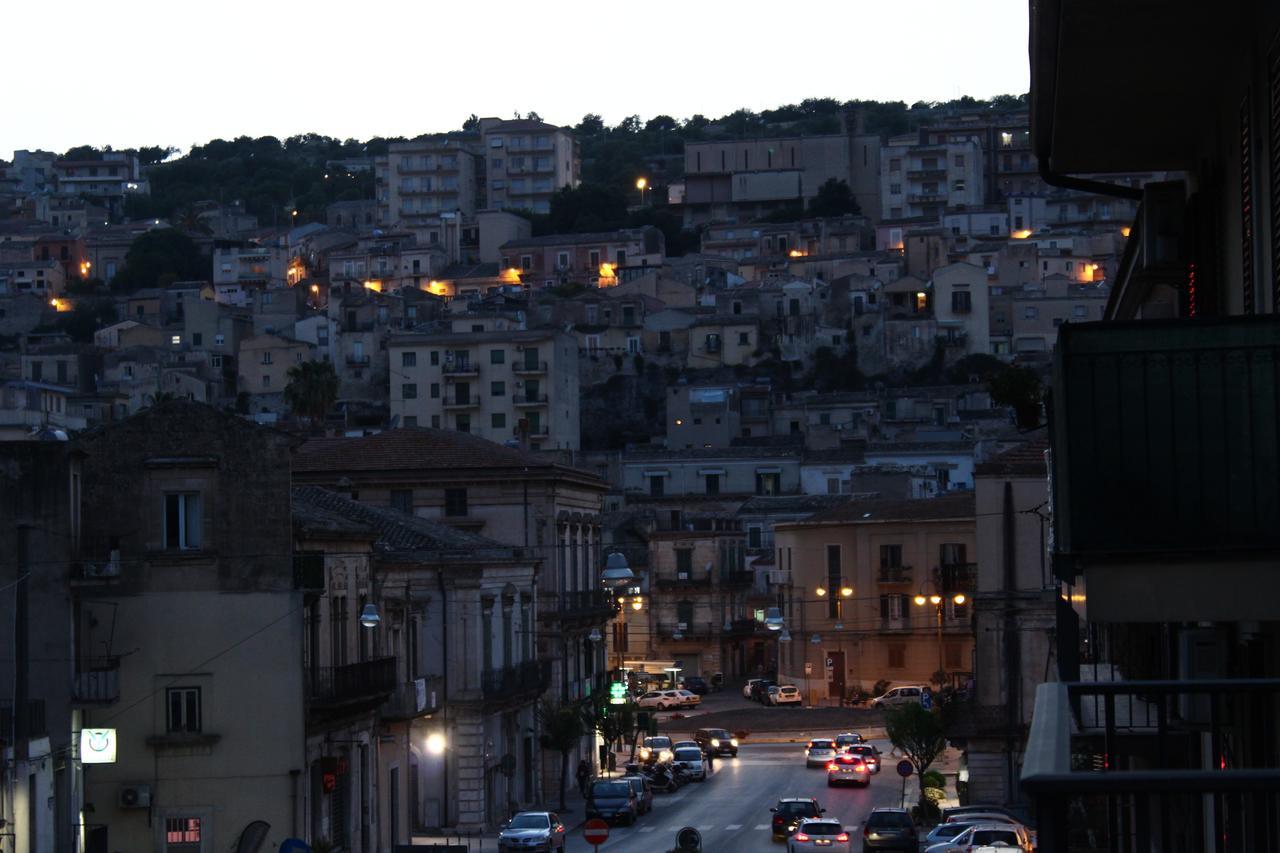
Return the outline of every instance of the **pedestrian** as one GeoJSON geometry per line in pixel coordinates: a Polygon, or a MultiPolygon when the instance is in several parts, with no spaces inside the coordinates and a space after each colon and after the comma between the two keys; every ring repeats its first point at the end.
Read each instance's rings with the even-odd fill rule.
{"type": "Polygon", "coordinates": [[[706,753],[707,768],[708,775],[714,774],[714,767],[715,749],[713,748],[706,753]]]}
{"type": "Polygon", "coordinates": [[[581,795],[586,799],[587,793],[587,786],[590,776],[590,769],[588,764],[583,758],[579,763],[576,774],[579,790],[581,795]]]}

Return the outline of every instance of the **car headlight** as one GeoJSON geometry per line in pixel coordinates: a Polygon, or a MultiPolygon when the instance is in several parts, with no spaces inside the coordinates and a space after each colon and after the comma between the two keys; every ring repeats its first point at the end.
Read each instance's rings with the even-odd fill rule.
{"type": "Polygon", "coordinates": [[[731,738],[730,741],[730,745],[733,747],[738,747],[739,743],[737,739],[735,738],[731,738]]]}
{"type": "Polygon", "coordinates": [[[720,741],[714,737],[710,742],[712,747],[720,747],[720,741]]]}
{"type": "Polygon", "coordinates": [[[639,754],[642,759],[648,759],[651,754],[651,749],[647,747],[643,747],[639,750],[639,754]]]}
{"type": "Polygon", "coordinates": [[[670,750],[663,749],[659,754],[659,760],[662,762],[669,762],[673,760],[673,754],[670,750]]]}

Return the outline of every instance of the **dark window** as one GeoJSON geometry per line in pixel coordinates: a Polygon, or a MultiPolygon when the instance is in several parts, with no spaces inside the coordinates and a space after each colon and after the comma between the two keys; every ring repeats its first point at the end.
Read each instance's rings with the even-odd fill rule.
{"type": "Polygon", "coordinates": [[[195,550],[201,548],[202,534],[201,497],[199,493],[176,493],[165,495],[165,548],[170,549],[195,550]]]}
{"type": "Polygon", "coordinates": [[[840,589],[842,585],[841,574],[841,549],[839,545],[828,545],[826,549],[827,559],[827,582],[828,614],[829,618],[840,618],[840,589]]]}
{"type": "Polygon", "coordinates": [[[438,399],[440,396],[440,387],[439,383],[430,383],[430,397],[433,399],[438,399]]]}
{"type": "Polygon", "coordinates": [[[466,488],[455,488],[453,489],[445,489],[444,495],[445,503],[445,515],[449,517],[462,517],[468,515],[467,494],[466,488]]]}
{"type": "Polygon", "coordinates": [[[402,367],[416,367],[416,352],[412,351],[402,352],[402,367]]]}
{"type": "Polygon", "coordinates": [[[758,527],[748,527],[748,548],[758,549],[762,547],[762,528],[758,527]]]}
{"type": "Polygon", "coordinates": [[[498,397],[505,396],[505,382],[501,381],[491,381],[491,396],[498,397]]]}
{"type": "Polygon", "coordinates": [[[433,366],[439,366],[439,351],[430,351],[430,364],[433,366]]]}
{"type": "Polygon", "coordinates": [[[175,687],[166,689],[166,731],[170,733],[198,733],[202,731],[201,710],[201,689],[197,687],[175,687]]]}
{"type": "Polygon", "coordinates": [[[694,602],[687,600],[682,600],[677,603],[677,622],[683,624],[686,629],[692,626],[694,617],[694,602]]]}
{"type": "Polygon", "coordinates": [[[417,387],[415,383],[402,383],[402,398],[406,400],[415,399],[417,398],[417,387]]]}
{"type": "Polygon", "coordinates": [[[494,429],[505,429],[506,425],[505,413],[493,413],[491,416],[491,427],[494,429]]]}
{"type": "Polygon", "coordinates": [[[660,497],[664,495],[664,478],[660,476],[652,476],[648,478],[649,482],[649,496],[660,497]]]}
{"type": "Polygon", "coordinates": [[[902,545],[880,545],[880,564],[881,568],[899,568],[902,564],[902,545]]]}
{"type": "Polygon", "coordinates": [[[390,498],[391,508],[407,514],[413,514],[413,489],[393,489],[390,493],[390,498]]]}
{"type": "Polygon", "coordinates": [[[718,474],[707,474],[705,477],[705,486],[706,494],[711,495],[718,495],[720,492],[720,479],[718,474]]]}
{"type": "Polygon", "coordinates": [[[505,350],[500,349],[490,350],[490,363],[496,365],[505,363],[505,350]]]}
{"type": "Polygon", "coordinates": [[[951,308],[953,313],[970,313],[972,309],[971,306],[971,295],[969,291],[960,290],[952,291],[951,298],[951,308]]]}
{"type": "Polygon", "coordinates": [[[675,550],[677,576],[684,575],[686,578],[690,576],[692,569],[692,559],[693,553],[692,549],[684,548],[679,548],[675,550]]]}
{"type": "Polygon", "coordinates": [[[780,474],[776,473],[756,473],[756,494],[767,496],[771,496],[780,494],[780,474]]]}

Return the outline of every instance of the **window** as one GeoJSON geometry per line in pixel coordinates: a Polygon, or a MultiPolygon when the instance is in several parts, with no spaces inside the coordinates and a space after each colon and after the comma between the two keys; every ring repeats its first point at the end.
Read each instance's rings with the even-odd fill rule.
{"type": "Polygon", "coordinates": [[[439,351],[431,351],[429,361],[431,366],[439,366],[439,351]]]}
{"type": "Polygon", "coordinates": [[[738,344],[741,346],[750,346],[750,333],[745,331],[742,332],[739,332],[738,339],[738,344]]]}
{"type": "Polygon", "coordinates": [[[756,495],[772,496],[780,494],[780,474],[772,472],[758,472],[756,475],[756,495]]]}
{"type": "Polygon", "coordinates": [[[505,363],[505,350],[501,349],[490,350],[490,363],[496,365],[500,365],[505,363]]]}
{"type": "Polygon", "coordinates": [[[458,414],[455,419],[455,427],[457,431],[468,433],[470,432],[470,414],[458,414]]]}
{"type": "Polygon", "coordinates": [[[272,352],[268,351],[263,351],[262,356],[261,363],[265,365],[272,364],[273,358],[272,352]]]}
{"type": "Polygon", "coordinates": [[[649,495],[655,497],[660,497],[664,495],[664,478],[660,476],[648,476],[649,486],[649,495]]]}
{"type": "Polygon", "coordinates": [[[505,413],[493,413],[491,416],[491,427],[494,429],[506,429],[506,424],[505,413]]]}
{"type": "Polygon", "coordinates": [[[438,399],[440,396],[440,383],[431,383],[430,385],[429,392],[430,398],[434,399],[438,399]]]}
{"type": "Polygon", "coordinates": [[[202,732],[201,709],[201,687],[173,687],[166,689],[166,732],[175,734],[198,733],[202,732]]]}
{"type": "Polygon", "coordinates": [[[417,353],[412,351],[402,352],[402,367],[408,368],[409,367],[416,367],[416,357],[417,353]]]}
{"type": "Polygon", "coordinates": [[[448,488],[444,490],[445,514],[448,517],[463,517],[468,514],[467,495],[467,490],[464,488],[448,488]]]}
{"type": "Polygon", "coordinates": [[[417,387],[415,383],[404,383],[402,386],[402,399],[408,400],[417,399],[417,387]]]}
{"type": "Polygon", "coordinates": [[[268,375],[262,375],[262,387],[265,389],[270,387],[271,383],[271,377],[268,375]]]}
{"type": "Polygon", "coordinates": [[[598,270],[600,266],[600,260],[601,256],[599,250],[589,250],[589,267],[593,270],[598,270]]]}
{"type": "Polygon", "coordinates": [[[720,478],[718,474],[705,474],[705,493],[708,495],[716,495],[720,494],[720,478]]]}
{"type": "Polygon", "coordinates": [[[493,381],[491,384],[491,395],[495,397],[500,397],[505,396],[505,382],[501,381],[493,381]]]}
{"type": "Polygon", "coordinates": [[[891,183],[889,190],[890,194],[894,195],[901,194],[902,190],[901,188],[901,184],[891,183]]]}
{"type": "Polygon", "coordinates": [[[201,819],[196,817],[171,817],[165,819],[165,853],[181,853],[181,851],[190,851],[197,853],[202,849],[201,819]]]}
{"type": "Polygon", "coordinates": [[[887,594],[880,596],[881,619],[895,621],[903,619],[907,611],[906,604],[907,596],[903,594],[887,594]]]}
{"type": "Polygon", "coordinates": [[[173,550],[195,550],[201,548],[202,536],[201,494],[193,492],[165,494],[164,547],[173,550]]]}
{"type": "Polygon", "coordinates": [[[431,428],[436,429],[440,429],[441,420],[440,415],[431,415],[431,428]]]}
{"type": "Polygon", "coordinates": [[[840,482],[839,478],[827,478],[826,482],[827,484],[827,494],[840,494],[840,482]]]}
{"type": "Polygon", "coordinates": [[[557,267],[561,269],[567,269],[569,266],[569,252],[557,252],[557,267]]]}
{"type": "Polygon", "coordinates": [[[410,416],[406,415],[403,419],[403,425],[407,428],[416,428],[418,425],[418,418],[415,416],[410,416]]]}
{"type": "Polygon", "coordinates": [[[1087,317],[1087,307],[1082,305],[1073,306],[1073,318],[1082,319],[1087,317]]]}
{"type": "Polygon", "coordinates": [[[202,346],[202,342],[203,334],[198,332],[192,334],[192,340],[193,346],[202,346]]]}
{"type": "Polygon", "coordinates": [[[897,643],[891,643],[886,645],[887,655],[887,667],[891,669],[900,669],[905,668],[905,644],[897,643]]]}
{"type": "Polygon", "coordinates": [[[215,346],[223,346],[225,342],[225,335],[221,334],[216,334],[214,340],[215,346]]]}
{"type": "Polygon", "coordinates": [[[413,489],[392,489],[390,493],[390,500],[391,508],[406,514],[413,514],[413,489]]]}
{"type": "Polygon", "coordinates": [[[675,548],[677,578],[682,576],[686,579],[691,576],[693,550],[688,548],[675,548]]]}
{"type": "Polygon", "coordinates": [[[677,623],[684,626],[686,630],[693,624],[694,618],[694,603],[688,599],[677,602],[677,623]]]}
{"type": "Polygon", "coordinates": [[[902,168],[902,162],[900,158],[890,158],[889,167],[890,172],[900,172],[902,168]]]}
{"type": "Polygon", "coordinates": [[[752,526],[747,529],[747,548],[759,549],[763,547],[762,542],[762,528],[759,526],[752,526]]]}
{"type": "Polygon", "coordinates": [[[1024,311],[1024,317],[1027,319],[1037,319],[1039,315],[1038,308],[1034,306],[1027,306],[1024,311]]]}
{"type": "Polygon", "coordinates": [[[954,156],[954,165],[959,168],[963,168],[965,165],[965,158],[963,154],[958,154],[954,156]]]}
{"type": "Polygon", "coordinates": [[[880,566],[883,569],[896,568],[902,568],[902,547],[900,544],[880,545],[880,566]]]}
{"type": "Polygon", "coordinates": [[[842,586],[841,565],[841,547],[837,545],[826,545],[827,569],[827,592],[828,618],[840,618],[840,608],[841,604],[840,591],[842,586]]]}
{"type": "Polygon", "coordinates": [[[532,255],[521,255],[520,260],[520,268],[527,271],[532,269],[532,255]]]}
{"type": "Polygon", "coordinates": [[[952,312],[958,314],[971,312],[971,293],[966,290],[956,290],[951,293],[951,306],[952,312]]]}

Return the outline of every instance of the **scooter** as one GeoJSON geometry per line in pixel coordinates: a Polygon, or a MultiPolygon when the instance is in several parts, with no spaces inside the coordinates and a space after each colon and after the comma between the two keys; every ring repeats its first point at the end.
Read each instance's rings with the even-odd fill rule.
{"type": "Polygon", "coordinates": [[[665,764],[643,768],[642,772],[649,780],[653,789],[657,793],[672,793],[679,789],[680,783],[677,778],[665,764]]]}

